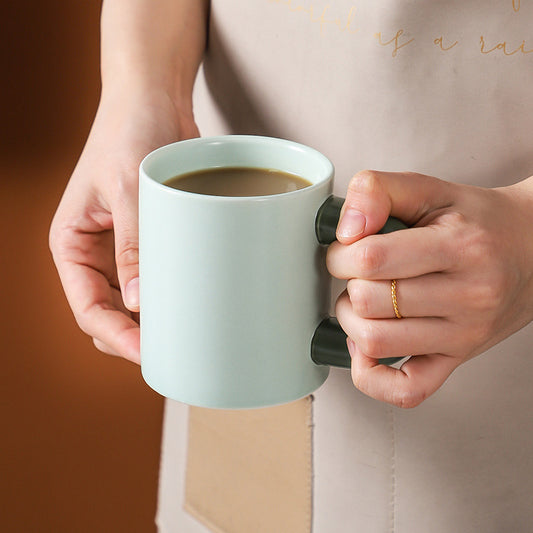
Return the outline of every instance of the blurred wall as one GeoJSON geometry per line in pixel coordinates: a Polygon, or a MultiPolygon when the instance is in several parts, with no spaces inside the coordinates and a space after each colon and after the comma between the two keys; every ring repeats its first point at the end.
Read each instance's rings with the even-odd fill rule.
{"type": "Polygon", "coordinates": [[[0,59],[3,77],[0,92],[0,218],[0,348],[1,358],[0,415],[3,428],[0,437],[0,530],[4,533],[154,532],[154,524],[163,400],[145,385],[135,364],[97,353],[90,339],[78,330],[64,297],[47,247],[48,230],[55,208],[86,139],[99,97],[99,0],[50,0],[46,1],[1,1],[0,59]]]}

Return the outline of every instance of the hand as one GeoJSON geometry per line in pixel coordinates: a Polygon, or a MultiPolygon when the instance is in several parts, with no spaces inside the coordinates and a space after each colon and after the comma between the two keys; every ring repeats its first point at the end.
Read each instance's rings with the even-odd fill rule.
{"type": "Polygon", "coordinates": [[[191,114],[181,114],[167,94],[145,94],[141,96],[106,96],[102,99],[88,140],[54,217],[50,232],[50,247],[70,306],[81,329],[92,337],[97,348],[107,353],[122,356],[139,364],[140,358],[138,314],[139,308],[138,249],[138,166],[144,156],[157,147],[199,134],[191,114]]]}
{"type": "Polygon", "coordinates": [[[352,178],[337,230],[337,241],[330,246],[327,257],[328,269],[334,277],[348,280],[347,289],[338,299],[336,312],[339,322],[349,337],[348,345],[352,360],[352,378],[355,386],[371,397],[402,407],[415,407],[438,389],[458,365],[485,351],[529,323],[533,318],[533,242],[529,233],[533,217],[533,178],[506,188],[486,189],[450,183],[419,174],[364,171],[352,178]],[[402,220],[411,228],[390,234],[374,235],[383,225],[390,214],[402,220]],[[399,369],[379,365],[379,358],[413,356],[399,369]],[[403,318],[396,318],[391,300],[391,282],[397,280],[398,307],[403,318]]]}

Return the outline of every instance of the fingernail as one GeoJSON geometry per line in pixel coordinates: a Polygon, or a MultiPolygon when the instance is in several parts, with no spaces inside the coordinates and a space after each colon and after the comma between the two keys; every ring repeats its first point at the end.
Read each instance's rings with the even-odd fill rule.
{"type": "Polygon", "coordinates": [[[128,282],[125,288],[124,302],[127,308],[131,310],[136,310],[139,306],[139,279],[137,276],[128,282]]]}
{"type": "Polygon", "coordinates": [[[344,238],[352,238],[357,236],[364,232],[366,225],[366,217],[360,212],[352,208],[347,208],[343,214],[337,229],[337,235],[344,238]]]}

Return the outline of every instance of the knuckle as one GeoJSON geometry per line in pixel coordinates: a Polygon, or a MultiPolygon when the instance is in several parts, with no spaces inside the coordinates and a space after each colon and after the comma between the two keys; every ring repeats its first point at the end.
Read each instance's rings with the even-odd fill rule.
{"type": "Polygon", "coordinates": [[[464,214],[458,211],[450,211],[443,214],[440,218],[440,223],[449,226],[450,228],[454,228],[458,230],[463,234],[461,230],[462,230],[467,222],[466,218],[464,214]]]}
{"type": "Polygon", "coordinates": [[[368,394],[368,385],[367,380],[365,377],[365,373],[359,370],[356,366],[352,366],[351,375],[354,386],[363,393],[368,394]]]}
{"type": "Polygon", "coordinates": [[[56,249],[56,244],[58,240],[58,234],[57,227],[54,221],[53,221],[50,227],[48,237],[48,243],[49,249],[53,254],[56,249]]]}
{"type": "Polygon", "coordinates": [[[98,337],[101,332],[98,327],[97,322],[96,315],[104,311],[108,311],[113,309],[112,305],[104,301],[89,301],[91,302],[79,303],[73,307],[73,311],[74,317],[79,328],[86,334],[92,337],[98,337]]]}
{"type": "Polygon", "coordinates": [[[383,248],[377,244],[362,244],[358,248],[354,258],[357,265],[357,269],[360,273],[360,277],[370,279],[380,272],[386,260],[386,254],[383,248]]]}
{"type": "Polygon", "coordinates": [[[53,257],[55,258],[60,255],[62,255],[66,247],[66,231],[60,225],[55,218],[50,227],[48,237],[48,245],[53,257]]]}
{"type": "Polygon", "coordinates": [[[455,212],[446,215],[448,222],[454,229],[453,237],[450,241],[457,251],[457,260],[462,264],[466,263],[471,264],[482,264],[486,262],[487,258],[492,256],[495,249],[492,236],[483,228],[469,222],[463,214],[455,212]],[[468,226],[468,231],[464,231],[466,226],[468,226]]]}
{"type": "MultiPolygon", "coordinates": [[[[467,349],[470,350],[479,346],[483,345],[490,336],[493,329],[493,325],[491,321],[483,320],[476,323],[470,326],[466,339],[468,342],[467,349]]],[[[463,348],[464,352],[464,346],[459,348],[463,348]]]]}
{"type": "Polygon", "coordinates": [[[478,265],[483,264],[494,254],[494,248],[489,238],[479,235],[470,239],[464,239],[464,244],[462,250],[464,256],[468,257],[469,263],[478,265]]]}
{"type": "Polygon", "coordinates": [[[380,190],[381,186],[379,178],[379,172],[372,170],[362,170],[355,174],[350,181],[348,188],[348,193],[372,193],[380,190]]]}
{"type": "Polygon", "coordinates": [[[92,337],[93,343],[97,350],[103,353],[110,355],[116,355],[116,353],[112,348],[96,337],[92,337]]]}
{"type": "Polygon", "coordinates": [[[491,284],[484,283],[482,284],[476,284],[469,289],[470,300],[478,313],[484,313],[489,312],[498,307],[498,303],[500,298],[500,288],[491,284]]]}
{"type": "Polygon", "coordinates": [[[137,166],[131,161],[129,160],[122,163],[123,171],[118,173],[117,172],[117,177],[113,182],[113,189],[116,196],[120,201],[123,201],[125,197],[137,197],[138,183],[138,175],[137,166]]]}
{"type": "Polygon", "coordinates": [[[477,314],[490,315],[500,308],[508,293],[507,283],[505,275],[496,273],[491,275],[481,277],[475,282],[471,283],[467,289],[468,300],[472,308],[477,314]]]}
{"type": "Polygon", "coordinates": [[[362,352],[369,357],[374,358],[382,357],[384,353],[384,335],[382,330],[374,322],[369,322],[362,327],[357,337],[357,342],[362,352]]]}
{"type": "Polygon", "coordinates": [[[464,214],[456,211],[444,213],[439,219],[439,225],[441,225],[449,232],[450,238],[445,241],[440,252],[443,257],[449,257],[448,263],[450,267],[461,267],[472,255],[474,251],[474,245],[476,238],[470,226],[466,232],[465,227],[468,223],[464,214]]]}
{"type": "Polygon", "coordinates": [[[422,389],[421,390],[409,388],[400,388],[392,391],[390,402],[395,406],[404,409],[411,409],[421,404],[429,395],[422,389]]]}
{"type": "Polygon", "coordinates": [[[348,282],[347,288],[353,310],[359,317],[371,317],[371,295],[369,289],[359,280],[353,279],[348,282]]]}
{"type": "Polygon", "coordinates": [[[92,337],[94,335],[92,326],[86,314],[87,313],[74,313],[74,317],[78,326],[82,332],[92,337]]]}
{"type": "Polygon", "coordinates": [[[109,352],[109,348],[101,341],[98,338],[94,337],[92,339],[94,345],[98,350],[102,352],[107,353],[109,352]]]}
{"type": "Polygon", "coordinates": [[[120,243],[120,247],[117,249],[116,258],[117,266],[122,267],[134,266],[138,265],[139,255],[138,242],[132,238],[131,240],[127,240],[120,243]]]}
{"type": "Polygon", "coordinates": [[[509,293],[507,279],[503,272],[499,272],[492,275],[490,280],[485,284],[484,293],[488,300],[487,303],[490,309],[500,308],[502,301],[506,298],[508,293],[509,293]]]}
{"type": "Polygon", "coordinates": [[[340,244],[336,241],[329,245],[327,250],[326,257],[326,267],[329,273],[333,276],[337,277],[341,277],[343,273],[340,267],[342,260],[342,249],[340,244]]]}
{"type": "Polygon", "coordinates": [[[351,326],[351,321],[352,315],[351,306],[349,301],[349,297],[345,291],[337,298],[335,305],[335,315],[346,333],[347,332],[348,336],[352,336],[355,332],[351,326]]]}

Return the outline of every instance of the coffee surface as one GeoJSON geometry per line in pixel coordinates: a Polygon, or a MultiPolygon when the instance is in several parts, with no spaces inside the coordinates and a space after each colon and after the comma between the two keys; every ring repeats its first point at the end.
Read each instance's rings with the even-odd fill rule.
{"type": "Polygon", "coordinates": [[[220,167],[200,170],[176,176],[164,182],[166,186],[188,192],[207,195],[240,197],[272,195],[285,193],[304,188],[311,185],[309,181],[299,176],[281,171],[264,168],[240,167],[220,167]]]}

